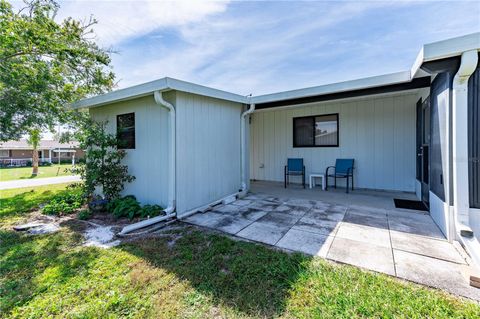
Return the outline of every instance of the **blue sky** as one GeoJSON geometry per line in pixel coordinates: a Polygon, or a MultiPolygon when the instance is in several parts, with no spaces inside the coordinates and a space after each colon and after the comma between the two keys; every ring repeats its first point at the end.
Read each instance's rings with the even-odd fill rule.
{"type": "Polygon", "coordinates": [[[99,20],[99,25],[95,27],[99,44],[117,51],[113,56],[113,67],[117,75],[119,88],[126,87],[167,76],[177,78],[242,94],[260,94],[305,87],[405,70],[410,68],[422,44],[480,31],[480,2],[470,1],[465,2],[411,1],[402,2],[368,1],[349,2],[345,1],[264,1],[260,2],[246,1],[223,2],[195,1],[168,2],[162,1],[61,1],[62,8],[59,17],[71,16],[85,18],[92,14],[99,20]]]}

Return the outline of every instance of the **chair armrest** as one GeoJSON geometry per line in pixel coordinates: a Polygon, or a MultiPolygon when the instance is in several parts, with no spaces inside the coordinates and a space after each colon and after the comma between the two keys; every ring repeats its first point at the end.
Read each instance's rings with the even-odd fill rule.
{"type": "Polygon", "coordinates": [[[348,168],[347,173],[347,175],[351,176],[352,174],[353,176],[353,171],[354,167],[350,167],[352,168],[348,168]]]}
{"type": "Polygon", "coordinates": [[[335,166],[328,166],[326,169],[326,174],[324,175],[328,176],[328,173],[330,168],[334,168],[335,170],[335,166]]]}

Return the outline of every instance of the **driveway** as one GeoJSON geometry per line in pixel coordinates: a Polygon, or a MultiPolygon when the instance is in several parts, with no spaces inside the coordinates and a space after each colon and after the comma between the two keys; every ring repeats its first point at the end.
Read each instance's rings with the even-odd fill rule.
{"type": "Polygon", "coordinates": [[[274,246],[284,250],[300,252],[386,274],[433,287],[440,288],[458,295],[480,300],[480,290],[470,286],[463,274],[468,265],[464,253],[454,245],[446,241],[442,233],[428,214],[420,212],[362,206],[349,203],[344,205],[325,201],[294,198],[280,198],[268,194],[252,193],[244,198],[227,205],[220,205],[205,213],[198,213],[184,219],[185,222],[221,231],[248,240],[274,246]]]}
{"type": "Polygon", "coordinates": [[[41,178],[33,179],[25,179],[8,181],[0,182],[0,190],[12,189],[17,188],[31,187],[47,185],[52,184],[58,184],[63,183],[76,182],[80,181],[80,176],[60,176],[58,177],[41,178]]]}

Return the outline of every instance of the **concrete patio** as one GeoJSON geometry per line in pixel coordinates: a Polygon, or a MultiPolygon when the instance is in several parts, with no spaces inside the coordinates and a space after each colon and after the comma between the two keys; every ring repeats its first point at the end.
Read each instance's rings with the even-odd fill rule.
{"type": "Polygon", "coordinates": [[[299,252],[383,273],[444,290],[473,299],[480,300],[480,289],[470,287],[464,274],[468,266],[465,255],[461,248],[448,242],[429,215],[424,212],[398,209],[394,208],[393,197],[411,199],[414,195],[406,193],[379,192],[358,190],[346,195],[343,190],[322,191],[318,188],[306,190],[295,185],[285,190],[280,183],[252,182],[251,193],[244,198],[227,205],[220,205],[205,213],[198,213],[184,219],[185,222],[221,231],[244,239],[274,246],[286,250],[299,252]]]}

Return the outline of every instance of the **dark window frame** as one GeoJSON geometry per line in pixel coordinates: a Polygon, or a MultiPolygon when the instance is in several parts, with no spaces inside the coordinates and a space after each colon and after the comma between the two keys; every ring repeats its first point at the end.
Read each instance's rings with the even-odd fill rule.
{"type": "Polygon", "coordinates": [[[119,118],[123,116],[128,116],[133,115],[133,145],[126,145],[128,146],[121,145],[117,145],[117,148],[120,149],[124,150],[129,149],[135,149],[136,147],[136,129],[135,116],[135,112],[129,112],[131,113],[118,114],[116,117],[116,126],[117,138],[119,141],[120,143],[119,121],[119,118]]]}
{"type": "Polygon", "coordinates": [[[339,113],[331,113],[327,114],[311,115],[309,116],[295,117],[292,119],[293,137],[293,147],[296,148],[307,148],[328,147],[339,147],[339,113]],[[337,134],[336,139],[337,143],[336,144],[326,145],[298,145],[296,142],[296,130],[295,123],[297,119],[303,119],[310,118],[312,119],[313,131],[313,143],[315,143],[315,118],[320,117],[325,117],[328,116],[335,116],[337,125],[336,130],[337,134]]]}

